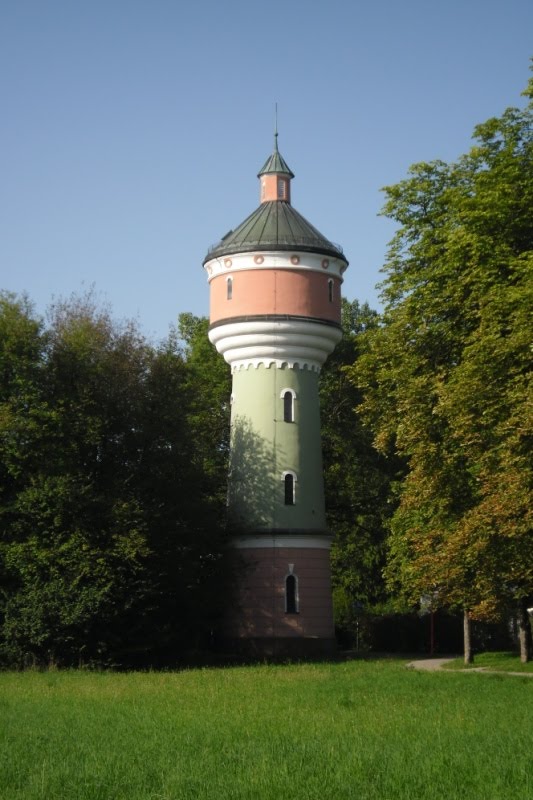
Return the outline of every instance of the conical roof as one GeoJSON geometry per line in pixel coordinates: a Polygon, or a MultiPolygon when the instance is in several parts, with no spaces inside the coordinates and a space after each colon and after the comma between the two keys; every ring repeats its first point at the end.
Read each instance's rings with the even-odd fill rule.
{"type": "Polygon", "coordinates": [[[287,202],[271,201],[263,203],[234,230],[229,232],[222,240],[210,249],[204,261],[233,253],[267,250],[279,250],[284,251],[297,249],[306,252],[316,252],[345,260],[341,247],[331,242],[324,236],[287,202]]]}
{"type": "MultiPolygon", "coordinates": [[[[317,253],[340,258],[347,263],[340,246],[333,243],[324,236],[299,213],[290,204],[288,191],[286,199],[264,199],[260,206],[235,229],[226,234],[221,241],[211,247],[204,261],[233,253],[275,250],[285,251],[298,250],[317,253]]],[[[274,150],[259,173],[258,177],[268,174],[288,176],[290,182],[294,175],[279,152],[276,132],[275,137],[274,150]]]]}
{"type": "Polygon", "coordinates": [[[278,134],[276,132],[275,137],[274,151],[272,154],[266,161],[262,168],[259,172],[257,177],[266,174],[285,174],[290,176],[290,178],[294,178],[294,175],[279,152],[277,141],[278,134]]]}

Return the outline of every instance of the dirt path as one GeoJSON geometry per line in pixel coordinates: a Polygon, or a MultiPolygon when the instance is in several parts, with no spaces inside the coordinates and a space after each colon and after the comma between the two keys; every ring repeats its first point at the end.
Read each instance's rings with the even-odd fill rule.
{"type": "MultiPolygon", "coordinates": [[[[437,671],[442,670],[444,664],[454,660],[454,657],[444,657],[442,658],[436,658],[416,660],[408,663],[406,667],[424,671],[437,671]]],[[[500,670],[495,670],[485,667],[471,667],[456,671],[464,673],[479,673],[505,675],[533,678],[533,673],[529,672],[511,672],[500,670]]]]}
{"type": "Polygon", "coordinates": [[[418,670],[427,671],[436,671],[442,669],[443,665],[455,659],[452,657],[442,657],[440,658],[433,658],[411,661],[407,666],[418,670]]]}

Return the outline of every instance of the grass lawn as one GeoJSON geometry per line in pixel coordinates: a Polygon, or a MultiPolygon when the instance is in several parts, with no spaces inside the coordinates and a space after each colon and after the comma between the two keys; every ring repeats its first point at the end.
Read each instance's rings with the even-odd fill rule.
{"type": "Polygon", "coordinates": [[[481,667],[485,669],[509,672],[516,672],[533,673],[533,662],[522,664],[518,655],[510,652],[487,652],[475,656],[474,664],[466,666],[463,658],[457,658],[445,665],[444,668],[453,670],[478,668],[481,667]]]}
{"type": "Polygon", "coordinates": [[[377,661],[193,670],[176,673],[130,673],[52,672],[0,673],[0,799],[5,800],[223,800],[343,800],[493,800],[533,800],[533,679],[482,674],[426,673],[406,669],[403,661],[377,661]]]}

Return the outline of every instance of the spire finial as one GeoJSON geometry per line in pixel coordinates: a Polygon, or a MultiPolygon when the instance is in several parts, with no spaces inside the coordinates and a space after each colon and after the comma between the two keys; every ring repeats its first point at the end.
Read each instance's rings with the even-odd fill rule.
{"type": "MultiPolygon", "coordinates": [[[[263,167],[258,174],[259,177],[265,174],[270,174],[285,175],[292,179],[294,175],[279,152],[278,147],[278,104],[276,101],[275,106],[274,131],[274,148],[272,153],[263,166],[263,167]]],[[[287,194],[287,201],[289,198],[287,194]]]]}

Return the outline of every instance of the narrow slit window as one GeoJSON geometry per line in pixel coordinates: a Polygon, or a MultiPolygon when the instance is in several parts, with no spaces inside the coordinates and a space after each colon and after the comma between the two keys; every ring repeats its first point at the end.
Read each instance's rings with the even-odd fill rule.
{"type": "Polygon", "coordinates": [[[227,300],[232,300],[233,288],[233,278],[229,277],[228,279],[227,277],[227,300]]]}
{"type": "Polygon", "coordinates": [[[294,397],[293,393],[289,391],[285,391],[283,398],[284,422],[294,422],[294,397]]]}
{"type": "Polygon", "coordinates": [[[297,583],[296,577],[292,574],[291,574],[286,577],[285,584],[285,597],[286,613],[290,614],[294,614],[298,613],[297,583]]]}
{"type": "Polygon", "coordinates": [[[329,278],[328,283],[328,296],[329,302],[333,302],[333,280],[329,278]]]}
{"type": "Polygon", "coordinates": [[[286,473],[284,477],[284,485],[285,505],[289,505],[291,506],[295,504],[295,499],[294,484],[295,486],[294,475],[291,473],[286,473]]]}

